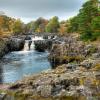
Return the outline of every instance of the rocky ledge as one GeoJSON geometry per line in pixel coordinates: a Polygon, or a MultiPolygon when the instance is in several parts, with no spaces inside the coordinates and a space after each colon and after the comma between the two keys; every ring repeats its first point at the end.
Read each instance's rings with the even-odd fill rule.
{"type": "Polygon", "coordinates": [[[35,46],[35,50],[40,51],[38,52],[43,52],[47,50],[48,51],[50,51],[52,47],[53,41],[52,43],[52,39],[48,39],[50,40],[40,40],[34,41],[35,46]]]}
{"type": "Polygon", "coordinates": [[[93,55],[91,54],[98,55],[99,57],[100,51],[100,46],[97,46],[93,44],[88,44],[83,42],[72,36],[67,36],[69,37],[65,37],[60,40],[58,40],[60,42],[56,42],[57,40],[55,42],[53,42],[49,57],[48,57],[50,62],[53,67],[54,68],[55,68],[60,65],[64,64],[73,63],[80,64],[80,62],[85,61],[83,60],[87,59],[93,55]]]}
{"type": "Polygon", "coordinates": [[[36,74],[31,76],[28,76],[19,81],[7,87],[1,94],[3,93],[4,97],[3,97],[4,99],[2,100],[94,100],[92,99],[99,100],[100,98],[100,61],[100,57],[96,57],[95,61],[92,57],[88,59],[81,62],[81,64],[64,64],[60,66],[59,66],[55,69],[42,72],[40,74],[36,74]],[[92,68],[87,69],[87,67],[82,66],[84,65],[83,63],[87,61],[88,61],[88,63],[93,62],[92,68]],[[75,67],[73,70],[73,66],[75,67]],[[11,99],[6,99],[9,98],[11,99]]]}
{"type": "Polygon", "coordinates": [[[17,38],[11,37],[9,38],[0,38],[0,58],[1,58],[6,54],[12,51],[18,51],[22,49],[23,49],[24,45],[24,39],[17,38]]]}

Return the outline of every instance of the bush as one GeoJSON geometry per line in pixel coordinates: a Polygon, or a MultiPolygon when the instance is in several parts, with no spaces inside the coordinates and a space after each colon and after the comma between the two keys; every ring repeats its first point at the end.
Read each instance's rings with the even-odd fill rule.
{"type": "Polygon", "coordinates": [[[90,33],[82,33],[80,37],[81,40],[86,41],[91,40],[92,36],[92,34],[90,33]]]}
{"type": "Polygon", "coordinates": [[[94,34],[90,33],[83,33],[82,35],[81,33],[80,39],[84,41],[94,41],[98,39],[99,37],[100,39],[100,33],[92,33],[94,34]]]}

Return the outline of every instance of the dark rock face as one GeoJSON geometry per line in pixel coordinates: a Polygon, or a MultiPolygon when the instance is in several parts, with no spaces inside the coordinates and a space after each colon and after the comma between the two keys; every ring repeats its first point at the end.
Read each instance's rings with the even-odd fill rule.
{"type": "Polygon", "coordinates": [[[30,36],[26,36],[25,39],[26,40],[31,40],[31,37],[30,36]]]}
{"type": "Polygon", "coordinates": [[[43,39],[48,39],[48,37],[49,36],[45,35],[44,34],[43,39]]]}
{"type": "Polygon", "coordinates": [[[39,41],[34,41],[35,46],[35,50],[40,51],[38,52],[43,52],[47,50],[50,50],[52,46],[52,41],[50,40],[37,40],[39,41]]]}
{"type": "Polygon", "coordinates": [[[39,41],[34,41],[35,46],[35,50],[40,51],[38,52],[43,52],[47,49],[45,41],[41,40],[37,40],[39,41]]]}
{"type": "Polygon", "coordinates": [[[7,44],[4,40],[0,38],[0,58],[3,57],[4,54],[8,52],[7,44]]]}
{"type": "Polygon", "coordinates": [[[22,49],[23,49],[24,45],[24,40],[15,38],[12,39],[11,38],[7,45],[10,51],[18,51],[22,49]]]}
{"type": "Polygon", "coordinates": [[[57,36],[53,35],[49,35],[51,36],[47,35],[45,35],[44,34],[43,39],[53,39],[57,36]]]}
{"type": "Polygon", "coordinates": [[[13,38],[3,38],[1,39],[0,40],[0,58],[1,58],[7,53],[13,51],[18,51],[22,49],[23,49],[24,45],[24,40],[23,39],[13,38]]]}

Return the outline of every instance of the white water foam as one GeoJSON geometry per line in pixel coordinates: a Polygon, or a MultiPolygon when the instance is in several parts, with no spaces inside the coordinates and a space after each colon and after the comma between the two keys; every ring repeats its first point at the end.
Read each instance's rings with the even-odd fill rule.
{"type": "Polygon", "coordinates": [[[35,48],[34,41],[40,40],[44,40],[43,37],[40,37],[36,36],[31,38],[33,39],[31,40],[25,40],[25,42],[24,49],[20,52],[22,53],[26,53],[34,51],[34,46],[35,48]],[[28,45],[29,41],[32,41],[30,48],[30,49],[29,51],[29,46],[28,45]]]}

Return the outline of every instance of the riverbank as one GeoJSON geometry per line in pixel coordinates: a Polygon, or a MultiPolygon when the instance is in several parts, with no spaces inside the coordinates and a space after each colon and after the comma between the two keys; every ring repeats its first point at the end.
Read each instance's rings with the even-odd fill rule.
{"type": "MultiPolygon", "coordinates": [[[[42,73],[29,76],[26,77],[21,80],[18,81],[13,84],[9,85],[5,91],[3,92],[6,94],[5,100],[8,98],[13,98],[17,100],[34,100],[32,99],[39,100],[83,100],[89,100],[94,99],[99,100],[100,98],[100,46],[98,45],[94,46],[91,42],[91,44],[83,44],[83,42],[77,40],[71,37],[64,40],[66,41],[61,43],[63,43],[63,44],[56,42],[58,43],[54,44],[51,50],[50,55],[51,56],[50,60],[53,61],[59,61],[56,65],[56,62],[53,62],[56,66],[54,69],[43,72],[42,73]],[[63,60],[65,61],[67,62],[63,62],[63,60]]],[[[13,99],[8,99],[11,100],[13,99]]]]}
{"type": "MultiPolygon", "coordinates": [[[[77,100],[87,100],[87,98],[91,98],[93,99],[98,98],[95,100],[99,100],[100,94],[100,90],[99,92],[100,86],[100,74],[98,70],[90,69],[92,70],[87,70],[81,67],[76,70],[72,71],[67,69],[67,65],[61,65],[63,66],[59,66],[57,69],[41,73],[42,74],[39,74],[27,77],[22,80],[15,83],[9,86],[3,93],[7,94],[6,95],[6,98],[3,100],[8,100],[7,97],[13,98],[17,100],[34,100],[32,99],[41,100],[67,100],[65,99],[71,100],[75,100],[77,97],[77,100]]],[[[11,98],[10,100],[12,100],[11,98]]]]}

